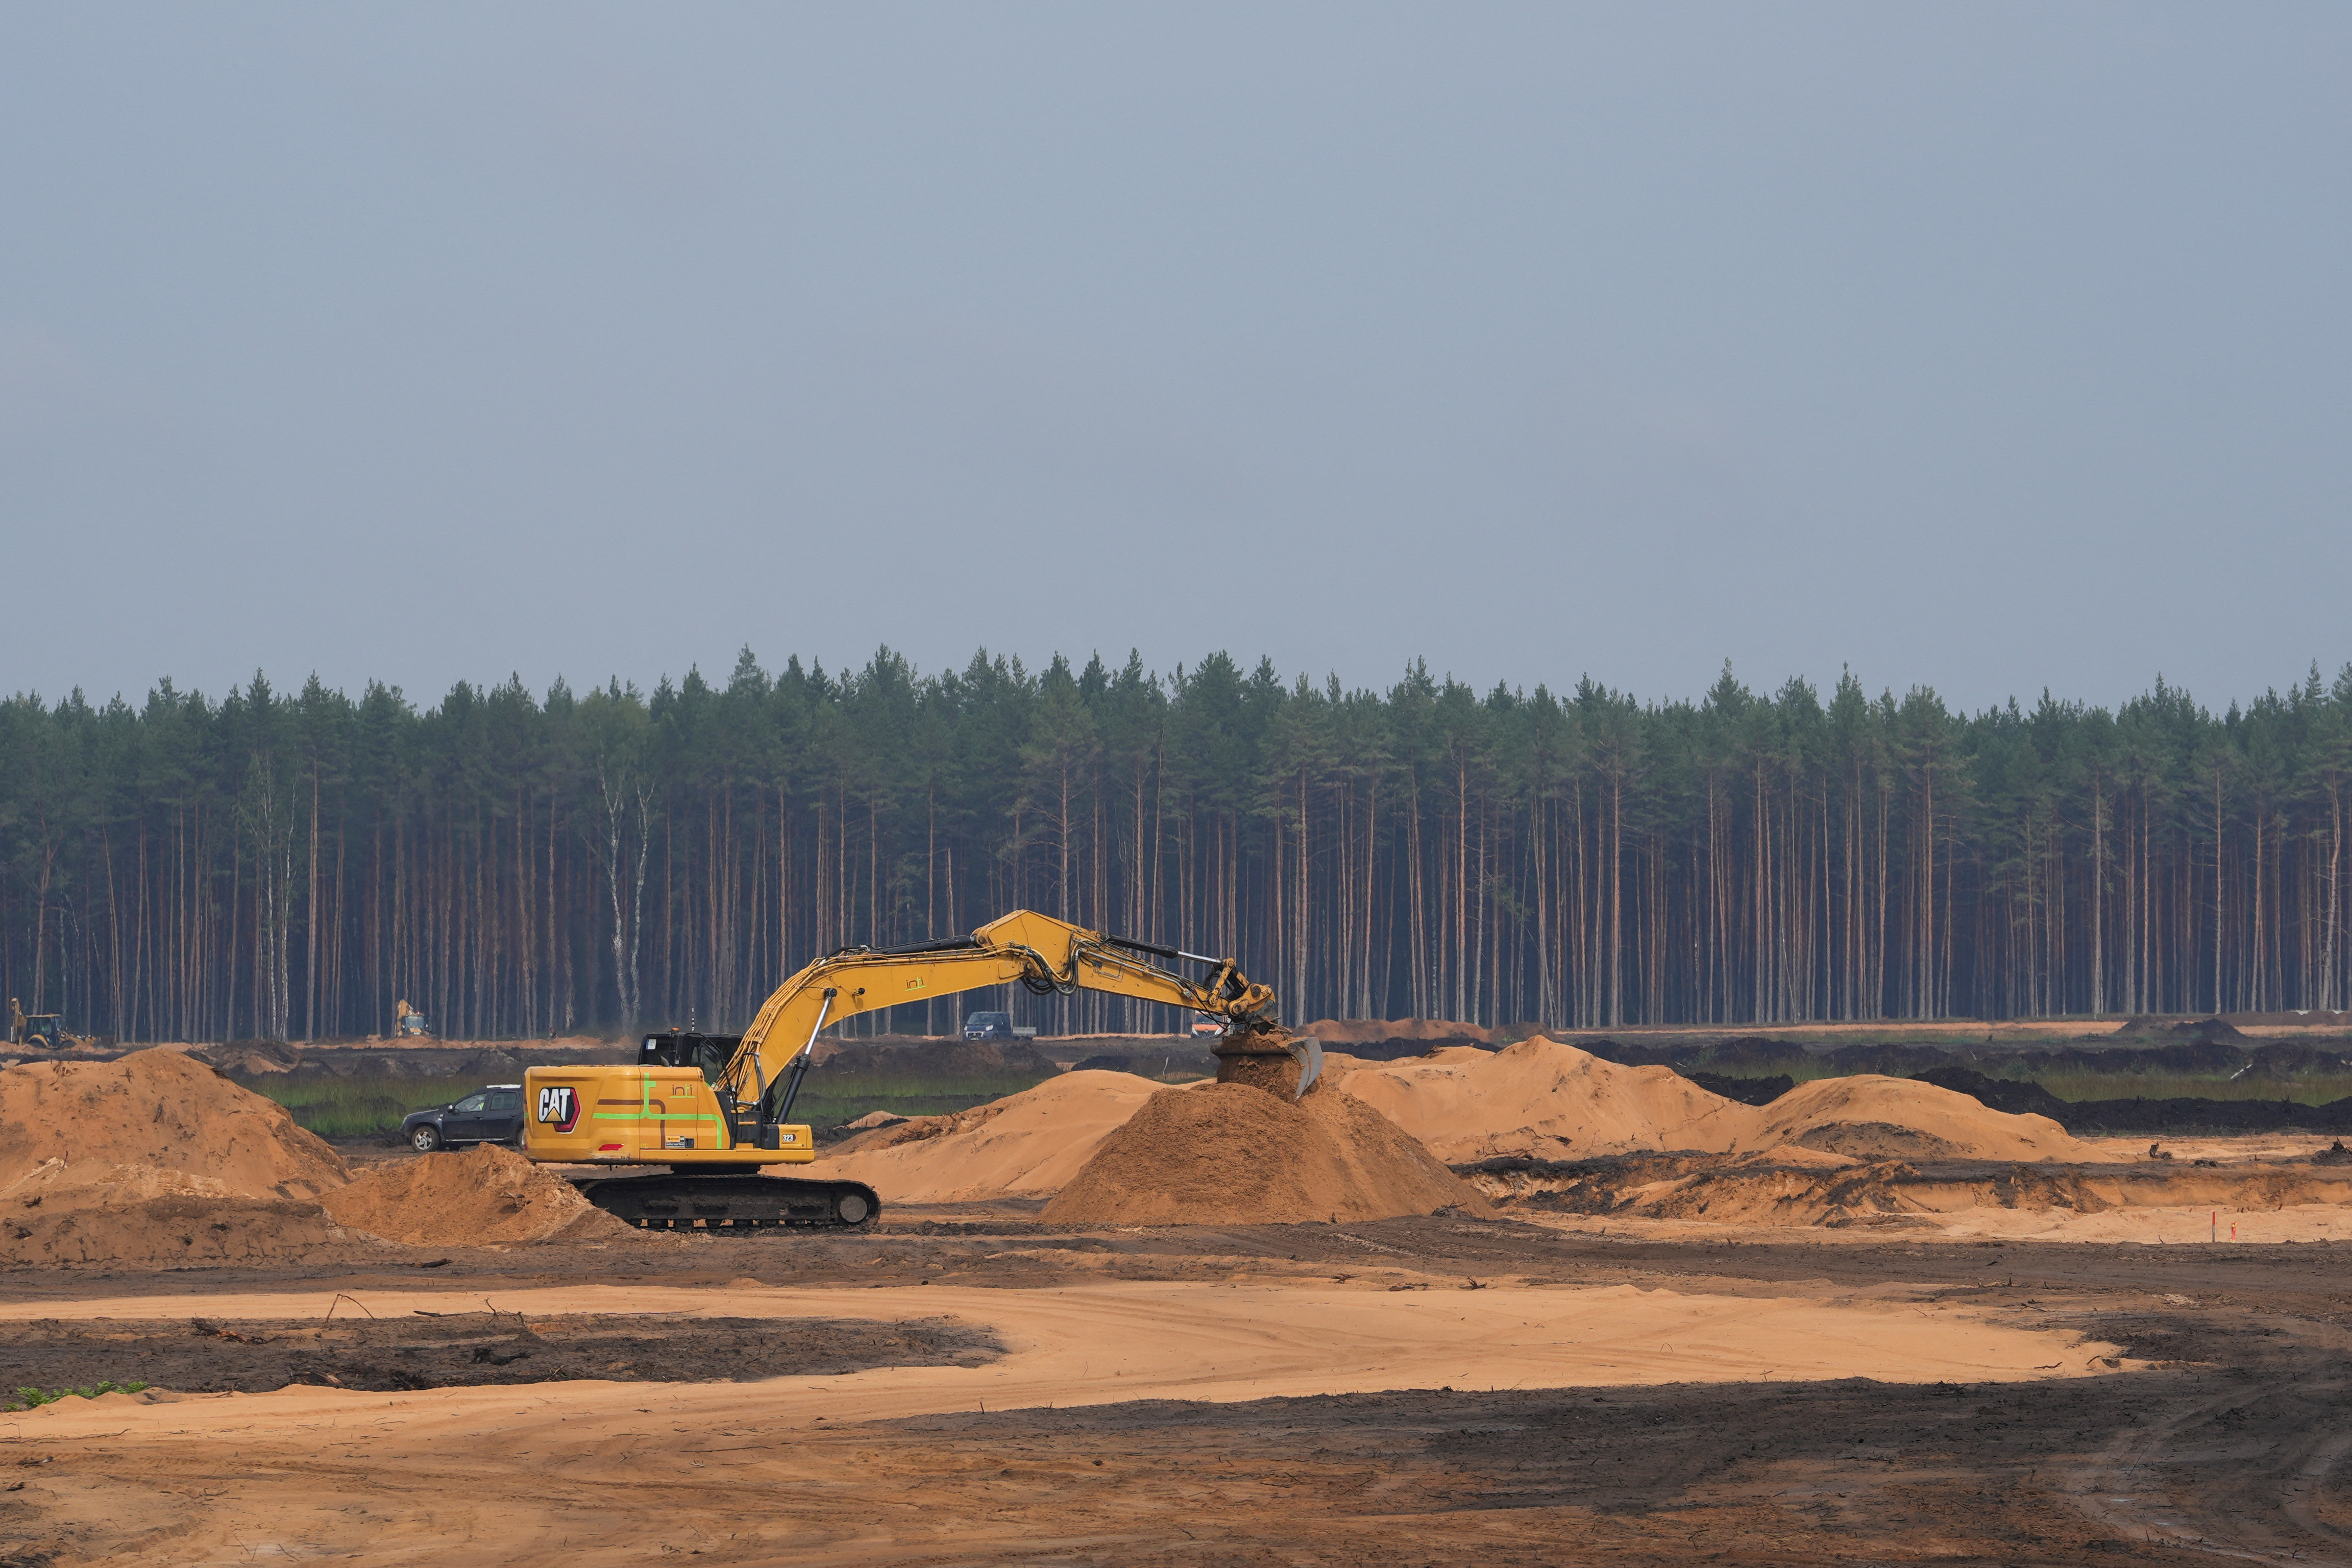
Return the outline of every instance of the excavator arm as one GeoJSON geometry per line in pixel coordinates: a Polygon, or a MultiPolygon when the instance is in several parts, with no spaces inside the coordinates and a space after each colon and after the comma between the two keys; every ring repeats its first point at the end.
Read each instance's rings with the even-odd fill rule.
{"type": "Polygon", "coordinates": [[[846,949],[813,963],[769,996],[716,1083],[737,1105],[759,1105],[761,1125],[783,1123],[812,1059],[815,1038],[829,1025],[879,1008],[1018,982],[1037,994],[1067,994],[1084,989],[1150,1001],[1225,1018],[1229,1033],[1266,1033],[1277,1025],[1272,989],[1248,981],[1229,960],[1212,959],[1129,939],[1112,937],[1025,910],[982,926],[971,936],[895,950],[846,949]],[[1153,958],[1207,964],[1210,972],[1198,982],[1149,961],[1153,958]]]}

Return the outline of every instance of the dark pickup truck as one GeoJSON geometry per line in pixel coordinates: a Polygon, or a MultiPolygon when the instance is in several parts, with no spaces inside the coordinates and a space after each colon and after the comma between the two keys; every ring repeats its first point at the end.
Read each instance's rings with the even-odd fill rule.
{"type": "Polygon", "coordinates": [[[421,1152],[485,1142],[520,1143],[522,1125],[522,1086],[511,1084],[488,1086],[451,1104],[409,1113],[403,1122],[403,1138],[421,1152]]]}

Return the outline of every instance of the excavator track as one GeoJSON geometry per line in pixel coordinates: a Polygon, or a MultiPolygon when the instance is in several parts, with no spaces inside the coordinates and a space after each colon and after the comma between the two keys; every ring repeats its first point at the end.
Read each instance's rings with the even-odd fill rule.
{"type": "Polygon", "coordinates": [[[664,1175],[574,1178],[580,1192],[595,1206],[640,1229],[694,1230],[719,1236],[745,1236],[782,1229],[859,1229],[872,1225],[881,1210],[877,1194],[863,1183],[803,1180],[751,1174],[676,1173],[664,1175]]]}

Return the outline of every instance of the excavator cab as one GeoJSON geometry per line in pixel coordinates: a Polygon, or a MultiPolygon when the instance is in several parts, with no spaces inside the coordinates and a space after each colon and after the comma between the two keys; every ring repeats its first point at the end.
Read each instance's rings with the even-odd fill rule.
{"type": "Polygon", "coordinates": [[[696,1068],[703,1073],[707,1082],[718,1084],[736,1054],[742,1037],[711,1036],[673,1028],[667,1031],[646,1036],[642,1039],[638,1062],[641,1067],[696,1068]]]}

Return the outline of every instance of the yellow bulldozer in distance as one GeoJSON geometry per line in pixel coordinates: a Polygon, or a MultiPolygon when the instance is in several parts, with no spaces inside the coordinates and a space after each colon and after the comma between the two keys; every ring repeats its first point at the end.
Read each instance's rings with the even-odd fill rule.
{"type": "Polygon", "coordinates": [[[598,1206],[642,1227],[751,1230],[779,1226],[857,1226],[879,1214],[880,1198],[864,1184],[784,1179],[761,1173],[767,1166],[807,1163],[816,1157],[811,1127],[791,1121],[793,1105],[824,1027],[879,1008],[1017,982],[1039,994],[1097,991],[1160,1003],[1223,1020],[1220,1056],[1291,1056],[1300,1064],[1297,1092],[1303,1094],[1321,1068],[1318,1046],[1280,1037],[1275,993],[1241,974],[1234,962],[1100,933],[1033,911],[1014,911],[963,937],[893,949],[847,948],[811,963],[776,989],[740,1037],[671,1033],[645,1037],[634,1066],[535,1067],[526,1069],[522,1150],[532,1161],[625,1167],[667,1166],[669,1173],[585,1180],[581,1190],[598,1206]],[[1152,961],[1207,966],[1197,981],[1152,961]]]}

